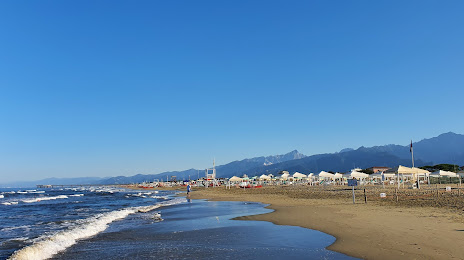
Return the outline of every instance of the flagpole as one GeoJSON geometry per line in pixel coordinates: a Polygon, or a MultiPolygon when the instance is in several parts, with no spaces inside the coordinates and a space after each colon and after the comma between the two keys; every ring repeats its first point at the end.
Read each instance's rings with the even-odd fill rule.
{"type": "MultiPolygon", "coordinates": [[[[411,141],[410,150],[412,158],[412,167],[415,168],[414,165],[414,154],[413,150],[412,139],[411,141]]],[[[420,188],[420,183],[418,171],[416,170],[417,187],[419,190],[420,188]]]]}

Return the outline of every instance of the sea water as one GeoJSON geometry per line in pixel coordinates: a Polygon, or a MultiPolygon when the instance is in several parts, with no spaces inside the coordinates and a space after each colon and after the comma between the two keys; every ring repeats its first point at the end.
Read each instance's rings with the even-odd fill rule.
{"type": "Polygon", "coordinates": [[[46,189],[1,189],[0,194],[5,195],[0,200],[0,259],[145,259],[149,258],[166,259],[215,259],[219,258],[236,259],[280,259],[290,257],[298,259],[349,259],[350,257],[324,249],[335,240],[332,236],[316,231],[298,227],[280,226],[267,222],[230,220],[235,217],[271,212],[260,203],[244,202],[217,202],[201,200],[188,200],[183,197],[176,197],[174,191],[139,191],[111,188],[82,187],[78,188],[46,189]]]}

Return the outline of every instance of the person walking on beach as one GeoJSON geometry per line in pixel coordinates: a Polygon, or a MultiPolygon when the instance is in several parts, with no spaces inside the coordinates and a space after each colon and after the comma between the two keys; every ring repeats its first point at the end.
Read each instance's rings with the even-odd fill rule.
{"type": "Polygon", "coordinates": [[[189,183],[187,186],[187,193],[188,195],[191,191],[191,187],[189,183]]]}

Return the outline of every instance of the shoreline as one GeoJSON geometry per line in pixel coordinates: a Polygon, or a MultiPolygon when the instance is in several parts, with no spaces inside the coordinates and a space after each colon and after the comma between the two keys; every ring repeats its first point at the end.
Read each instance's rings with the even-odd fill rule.
{"type": "Polygon", "coordinates": [[[464,247],[461,246],[461,242],[464,237],[464,222],[461,214],[442,208],[420,207],[408,207],[388,205],[381,205],[375,202],[354,204],[347,198],[294,198],[291,190],[284,195],[275,192],[278,188],[272,187],[253,190],[234,189],[228,190],[221,188],[196,189],[190,194],[190,199],[205,199],[221,201],[248,201],[259,202],[270,205],[266,207],[275,210],[270,213],[234,218],[239,220],[267,221],[279,225],[298,226],[320,231],[335,237],[336,241],[326,249],[363,259],[464,259],[464,247]]]}

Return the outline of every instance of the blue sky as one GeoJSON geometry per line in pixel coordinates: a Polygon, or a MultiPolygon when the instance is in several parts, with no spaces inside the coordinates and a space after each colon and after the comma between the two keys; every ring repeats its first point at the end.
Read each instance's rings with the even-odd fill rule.
{"type": "Polygon", "coordinates": [[[463,133],[464,58],[463,1],[154,1],[112,1],[0,1],[0,182],[50,177],[107,176],[156,173],[168,170],[209,167],[214,156],[218,164],[256,156],[280,154],[296,149],[307,155],[337,151],[347,147],[371,146],[391,143],[408,145],[410,138],[417,141],[450,131],[463,133]]]}

